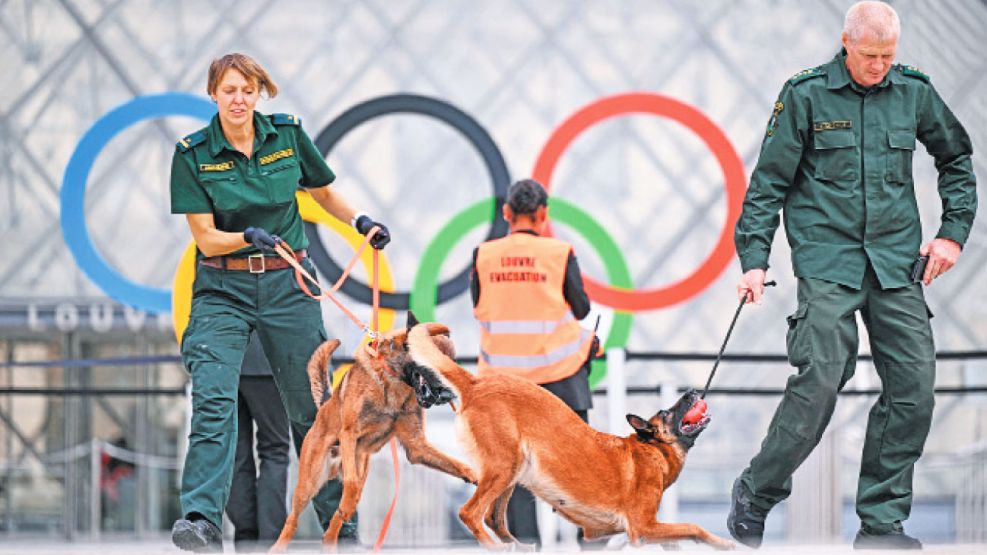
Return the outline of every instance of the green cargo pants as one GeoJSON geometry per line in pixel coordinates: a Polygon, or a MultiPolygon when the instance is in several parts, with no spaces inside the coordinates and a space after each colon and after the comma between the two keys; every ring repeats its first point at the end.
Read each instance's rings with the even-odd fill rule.
{"type": "Polygon", "coordinates": [[[908,517],[911,509],[913,466],[921,454],[930,428],[934,403],[935,352],[928,311],[921,286],[916,283],[899,289],[882,290],[872,269],[868,268],[861,290],[821,280],[800,278],[798,284],[798,307],[788,319],[787,349],[790,362],[799,372],[789,377],[784,395],[758,452],[740,478],[752,496],[752,502],[766,511],[790,495],[792,483],[791,476],[818,443],[832,415],[838,393],[854,373],[858,346],[855,312],[859,311],[867,328],[876,369],[882,384],[882,392],[870,411],[862,457],[856,505],[862,524],[875,532],[886,532],[908,517]]]}
{"type": "MultiPolygon", "coordinates": [[[[271,366],[291,426],[296,452],[314,421],[317,410],[312,398],[306,368],[309,357],[318,345],[326,339],[319,303],[301,293],[290,268],[254,274],[246,271],[229,271],[198,265],[194,284],[190,322],[183,336],[181,356],[192,379],[192,422],[181,487],[181,503],[184,516],[196,511],[219,526],[230,491],[236,443],[237,425],[236,405],[240,368],[251,330],[256,329],[271,366]]],[[[324,530],[338,507],[342,486],[338,480],[332,480],[316,496],[313,504],[324,530]]],[[[343,527],[343,534],[355,534],[357,520],[356,515],[343,527]]],[[[307,258],[302,265],[314,275],[312,264],[307,258]]]]}

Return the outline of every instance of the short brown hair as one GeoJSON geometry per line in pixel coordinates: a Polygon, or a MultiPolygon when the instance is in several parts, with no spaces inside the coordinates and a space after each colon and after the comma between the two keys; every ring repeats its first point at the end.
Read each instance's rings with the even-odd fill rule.
{"type": "Polygon", "coordinates": [[[268,98],[274,98],[278,92],[278,88],[268,73],[260,64],[250,57],[241,53],[231,53],[213,60],[208,71],[207,93],[211,95],[215,93],[221,79],[228,69],[234,69],[241,73],[245,78],[256,83],[260,90],[267,93],[268,98]]]}

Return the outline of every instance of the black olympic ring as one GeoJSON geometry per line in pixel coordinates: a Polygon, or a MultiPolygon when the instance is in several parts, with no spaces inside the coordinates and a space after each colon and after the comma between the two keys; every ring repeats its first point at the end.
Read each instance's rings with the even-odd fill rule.
{"type": "MultiPolygon", "coordinates": [[[[378,116],[400,113],[409,113],[430,116],[449,125],[464,136],[481,156],[490,176],[495,197],[499,204],[505,199],[510,178],[506,163],[500,151],[487,131],[468,114],[443,100],[415,94],[394,94],[371,99],[351,107],[327,125],[316,138],[315,144],[323,156],[327,157],[332,149],[345,135],[358,126],[378,116]]],[[[309,249],[312,260],[321,274],[331,282],[335,282],[342,274],[342,270],[330,255],[319,237],[316,225],[305,221],[305,230],[310,243],[309,249]]],[[[441,304],[454,298],[468,289],[471,268],[468,266],[448,281],[439,284],[436,301],[441,304]]],[[[372,303],[372,291],[366,283],[351,277],[341,286],[341,291],[351,298],[368,305],[372,303]]],[[[385,308],[405,310],[410,307],[410,294],[406,292],[380,293],[380,305],[385,308]]],[[[505,236],[509,230],[507,222],[496,216],[485,240],[489,240],[505,236]]]]}

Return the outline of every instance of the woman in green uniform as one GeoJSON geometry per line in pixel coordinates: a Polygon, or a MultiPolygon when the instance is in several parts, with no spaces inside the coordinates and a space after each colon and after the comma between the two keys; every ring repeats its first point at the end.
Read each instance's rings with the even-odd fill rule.
{"type": "MultiPolygon", "coordinates": [[[[326,337],[319,303],[300,292],[288,264],[271,250],[281,240],[295,251],[302,266],[311,272],[315,271],[305,252],[307,241],[294,195],[301,185],[332,216],[351,223],[363,235],[376,225],[382,228],[371,241],[373,248],[381,249],[391,240],[387,229],[364,214],[359,214],[330,186],[335,176],[294,115],[254,112],[262,91],[269,99],[277,94],[277,87],[264,68],[249,57],[235,52],[214,60],[209,68],[207,90],[219,110],[208,126],[179,141],[173,159],[171,177],[171,213],[185,214],[198,250],[190,320],[181,345],[183,361],[192,379],[192,421],[181,489],[182,519],[175,522],[171,538],[179,548],[195,551],[222,551],[221,518],[229,494],[237,433],[236,405],[239,370],[251,330],[255,329],[271,365],[298,449],[316,414],[305,369],[309,356],[326,337]]],[[[333,480],[315,497],[315,509],[324,528],[336,510],[341,487],[333,480]]],[[[355,517],[345,525],[340,539],[357,537],[355,517]]]]}

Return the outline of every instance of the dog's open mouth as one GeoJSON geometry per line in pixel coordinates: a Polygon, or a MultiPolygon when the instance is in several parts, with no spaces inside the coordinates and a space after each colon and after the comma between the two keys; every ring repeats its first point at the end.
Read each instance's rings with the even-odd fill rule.
{"type": "Polygon", "coordinates": [[[405,364],[405,381],[414,389],[417,401],[420,406],[427,409],[435,405],[440,405],[452,401],[455,397],[451,391],[440,384],[430,382],[422,372],[423,369],[413,363],[405,364]]]}
{"type": "Polygon", "coordinates": [[[692,424],[688,424],[682,423],[680,426],[681,433],[685,435],[694,435],[705,429],[710,420],[709,415],[704,415],[699,422],[692,424]]]}
{"type": "MultiPolygon", "coordinates": [[[[705,429],[710,421],[710,415],[708,411],[703,413],[699,419],[693,422],[685,422],[686,416],[690,413],[687,410],[679,424],[679,430],[682,435],[691,436],[696,435],[705,429]]],[[[693,403],[693,407],[698,400],[698,399],[693,403]]],[[[690,405],[690,410],[693,408],[690,405]]]]}

